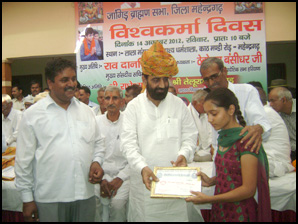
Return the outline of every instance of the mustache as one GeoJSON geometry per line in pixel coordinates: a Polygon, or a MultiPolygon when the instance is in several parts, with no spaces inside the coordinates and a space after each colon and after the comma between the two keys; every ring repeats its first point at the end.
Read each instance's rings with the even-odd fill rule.
{"type": "Polygon", "coordinates": [[[219,83],[215,83],[212,85],[208,87],[211,89],[216,86],[219,86],[219,83]]]}
{"type": "Polygon", "coordinates": [[[113,104],[109,105],[108,104],[107,108],[113,108],[117,107],[113,104]]]}
{"type": "Polygon", "coordinates": [[[160,91],[158,90],[166,91],[166,88],[156,88],[155,91],[160,91]]]}
{"type": "Polygon", "coordinates": [[[67,91],[70,90],[74,91],[75,89],[75,87],[67,87],[63,90],[67,91]]]}

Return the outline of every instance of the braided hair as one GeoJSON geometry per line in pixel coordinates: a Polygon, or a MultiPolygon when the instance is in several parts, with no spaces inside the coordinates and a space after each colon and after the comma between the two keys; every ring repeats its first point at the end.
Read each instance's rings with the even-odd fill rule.
{"type": "Polygon", "coordinates": [[[206,102],[207,100],[211,100],[216,106],[225,108],[225,110],[228,110],[231,104],[235,106],[235,111],[234,115],[235,115],[240,125],[242,125],[244,128],[246,125],[246,123],[242,115],[239,105],[238,100],[234,93],[230,90],[226,88],[218,88],[212,91],[206,96],[205,101],[206,102]]]}

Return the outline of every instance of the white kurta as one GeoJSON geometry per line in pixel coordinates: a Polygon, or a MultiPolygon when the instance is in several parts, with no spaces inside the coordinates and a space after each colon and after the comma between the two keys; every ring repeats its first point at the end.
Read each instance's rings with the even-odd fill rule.
{"type": "Polygon", "coordinates": [[[184,155],[188,162],[192,161],[196,145],[197,131],[190,113],[182,100],[172,94],[167,94],[166,98],[157,107],[148,99],[145,91],[129,103],[125,111],[123,123],[123,130],[121,136],[121,150],[126,157],[131,168],[130,185],[130,195],[129,204],[128,221],[134,221],[138,222],[147,221],[188,221],[187,214],[186,203],[184,199],[150,199],[150,193],[143,184],[141,172],[144,167],[148,166],[153,172],[154,166],[159,166],[172,167],[170,161],[176,161],[178,155],[184,155]]]}
{"type": "Polygon", "coordinates": [[[280,116],[274,109],[267,105],[265,105],[264,108],[272,127],[271,134],[268,141],[262,143],[264,148],[267,155],[269,166],[269,176],[271,177],[278,176],[282,176],[286,173],[290,172],[294,170],[294,168],[291,164],[291,160],[290,156],[291,150],[288,134],[287,128],[283,120],[280,116]]]}
{"type": "MultiPolygon", "coordinates": [[[[101,133],[105,139],[106,153],[105,151],[104,161],[102,165],[104,172],[103,180],[105,179],[109,182],[116,178],[120,178],[123,182],[121,186],[117,191],[116,197],[111,198],[111,200],[100,198],[100,184],[95,185],[95,195],[99,198],[101,202],[107,209],[104,206],[102,217],[106,217],[106,209],[108,211],[109,215],[105,221],[116,222],[121,222],[126,221],[126,205],[128,201],[129,193],[129,166],[127,160],[123,155],[120,150],[120,134],[122,129],[123,117],[123,113],[121,112],[118,120],[114,122],[110,121],[107,117],[107,113],[97,116],[96,117],[97,122],[101,133]],[[108,206],[102,201],[105,200],[109,202],[108,206]]],[[[100,209],[96,212],[100,213],[100,209]]]]}
{"type": "Polygon", "coordinates": [[[19,127],[23,114],[21,111],[11,108],[11,110],[9,114],[5,119],[3,113],[2,116],[2,129],[4,133],[6,142],[8,147],[16,147],[16,143],[18,134],[19,127]]]}
{"type": "MultiPolygon", "coordinates": [[[[104,173],[103,179],[107,179],[109,181],[113,180],[114,178],[118,177],[124,181],[129,181],[129,166],[126,157],[125,158],[120,150],[120,136],[123,120],[123,115],[121,111],[121,113],[119,118],[116,122],[112,122],[107,119],[107,115],[106,113],[102,115],[96,117],[97,122],[101,133],[105,138],[105,142],[106,150],[102,166],[104,173]]],[[[127,199],[128,195],[128,189],[121,189],[122,185],[117,194],[117,198],[122,199],[127,199]]],[[[99,198],[99,191],[95,193],[99,198]]]]}
{"type": "Polygon", "coordinates": [[[210,123],[208,122],[208,118],[206,113],[202,114],[199,114],[192,104],[189,104],[188,108],[190,111],[193,118],[195,122],[196,128],[197,126],[198,134],[199,144],[197,148],[197,154],[200,156],[204,156],[211,155],[210,152],[212,141],[212,127],[210,123]]]}

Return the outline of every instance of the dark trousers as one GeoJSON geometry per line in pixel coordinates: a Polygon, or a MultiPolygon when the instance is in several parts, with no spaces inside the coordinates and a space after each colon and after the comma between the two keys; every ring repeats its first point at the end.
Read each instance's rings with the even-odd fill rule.
{"type": "Polygon", "coordinates": [[[95,196],[85,200],[80,200],[72,202],[68,202],[46,203],[42,203],[36,202],[36,206],[37,205],[40,222],[94,222],[95,218],[95,211],[96,207],[95,200],[95,196]]]}

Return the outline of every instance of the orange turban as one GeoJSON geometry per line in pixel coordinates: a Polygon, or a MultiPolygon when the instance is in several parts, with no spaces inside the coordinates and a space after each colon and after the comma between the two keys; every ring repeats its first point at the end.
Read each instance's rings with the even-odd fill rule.
{"type": "Polygon", "coordinates": [[[163,46],[160,42],[156,41],[147,51],[143,52],[140,62],[142,67],[142,72],[146,75],[151,75],[161,77],[170,77],[174,76],[178,73],[178,69],[176,61],[174,57],[165,50],[163,46]]]}

